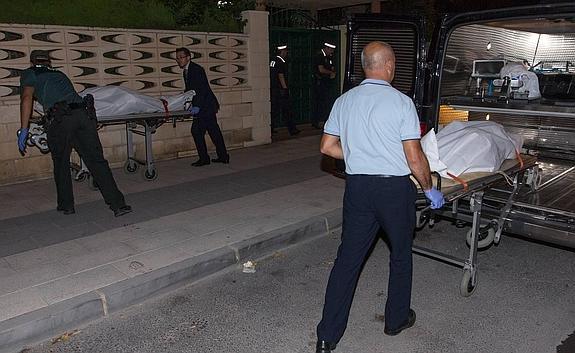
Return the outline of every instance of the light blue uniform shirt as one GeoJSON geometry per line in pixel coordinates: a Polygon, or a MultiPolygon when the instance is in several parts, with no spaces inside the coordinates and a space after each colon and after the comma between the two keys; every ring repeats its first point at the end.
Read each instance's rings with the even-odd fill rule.
{"type": "Polygon", "coordinates": [[[324,133],[339,136],[343,150],[347,174],[389,175],[402,176],[411,174],[403,148],[402,140],[420,139],[420,129],[418,116],[413,102],[410,98],[394,88],[387,82],[382,80],[366,79],[358,86],[348,91],[336,100],[324,128],[324,133]]]}

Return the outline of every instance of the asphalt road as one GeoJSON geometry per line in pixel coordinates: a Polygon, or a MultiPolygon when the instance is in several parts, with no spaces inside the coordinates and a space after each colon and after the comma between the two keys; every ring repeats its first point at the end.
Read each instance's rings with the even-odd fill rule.
{"type": "MultiPolygon", "coordinates": [[[[414,281],[412,304],[418,315],[415,326],[394,337],[384,336],[381,318],[384,308],[388,268],[388,250],[383,241],[379,241],[365,267],[357,289],[348,328],[335,353],[373,353],[488,352],[555,353],[575,352],[575,252],[504,236],[499,246],[480,252],[479,284],[474,294],[467,298],[460,296],[461,269],[419,256],[414,255],[414,281]]],[[[326,281],[339,243],[338,233],[284,250],[256,263],[256,273],[244,274],[239,266],[163,296],[152,299],[82,328],[73,335],[56,343],[48,342],[29,349],[25,353],[66,352],[136,352],[140,353],[219,352],[261,353],[266,352],[314,352],[316,324],[320,317],[326,281]]],[[[462,256],[467,252],[464,239],[466,229],[459,229],[446,222],[441,222],[432,229],[420,232],[416,240],[419,245],[429,246],[462,256]]]]}

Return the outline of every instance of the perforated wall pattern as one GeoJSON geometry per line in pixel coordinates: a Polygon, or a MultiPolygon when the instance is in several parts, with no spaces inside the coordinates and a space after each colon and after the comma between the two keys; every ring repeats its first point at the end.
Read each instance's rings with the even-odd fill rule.
{"type": "Polygon", "coordinates": [[[138,30],[89,28],[57,26],[25,26],[0,24],[0,101],[17,99],[19,94],[19,73],[29,66],[29,53],[35,49],[48,50],[53,60],[53,65],[69,75],[78,90],[93,86],[110,85],[124,86],[151,95],[162,95],[180,93],[183,88],[182,73],[174,60],[176,48],[184,46],[191,50],[193,60],[203,66],[214,89],[242,87],[247,86],[247,36],[242,34],[138,30]]]}

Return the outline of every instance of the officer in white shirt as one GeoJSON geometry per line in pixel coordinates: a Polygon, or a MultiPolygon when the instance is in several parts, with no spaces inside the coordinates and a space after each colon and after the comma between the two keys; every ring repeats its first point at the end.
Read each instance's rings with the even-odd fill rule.
{"type": "Polygon", "coordinates": [[[337,159],[344,159],[346,166],[346,184],[343,208],[343,225],[341,241],[327,287],[322,319],[317,328],[317,353],[328,353],[335,349],[346,328],[355,288],[365,258],[380,228],[385,232],[390,244],[390,271],[385,316],[385,334],[395,335],[415,324],[415,312],[411,309],[412,259],[411,248],[416,219],[415,209],[416,187],[409,176],[413,175],[422,187],[433,208],[441,208],[444,202],[443,194],[432,186],[428,161],[421,148],[419,121],[415,107],[411,99],[391,86],[395,69],[395,55],[390,45],[382,42],[372,42],[365,47],[362,53],[362,64],[366,77],[362,83],[337,99],[325,126],[321,144],[321,152],[337,159]]]}

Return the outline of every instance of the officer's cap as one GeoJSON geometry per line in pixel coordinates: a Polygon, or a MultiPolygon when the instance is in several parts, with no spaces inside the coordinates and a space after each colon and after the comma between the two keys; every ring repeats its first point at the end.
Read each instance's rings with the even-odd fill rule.
{"type": "Polygon", "coordinates": [[[30,54],[30,61],[34,63],[37,62],[48,62],[51,60],[50,56],[48,52],[43,50],[33,50],[30,54]]]}
{"type": "Polygon", "coordinates": [[[287,49],[287,45],[283,44],[278,46],[277,45],[277,50],[282,50],[287,49]]]}
{"type": "Polygon", "coordinates": [[[326,42],[325,41],[324,46],[334,49],[336,48],[336,45],[334,44],[328,43],[330,42],[326,42]]]}

